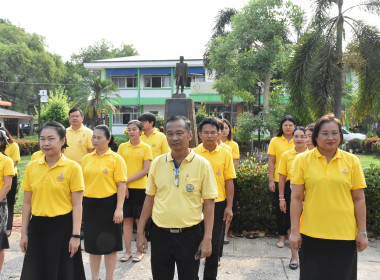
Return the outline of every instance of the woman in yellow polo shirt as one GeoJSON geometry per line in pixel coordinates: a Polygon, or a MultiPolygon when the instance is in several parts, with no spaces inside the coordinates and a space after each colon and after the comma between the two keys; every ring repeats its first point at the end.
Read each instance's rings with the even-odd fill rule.
{"type": "Polygon", "coordinates": [[[8,216],[7,229],[6,229],[8,238],[11,234],[13,222],[14,211],[15,199],[17,191],[18,181],[18,176],[17,165],[20,159],[20,152],[18,144],[16,143],[11,135],[7,129],[1,126],[0,130],[3,130],[8,138],[8,143],[5,149],[5,150],[4,154],[9,157],[13,160],[13,162],[15,170],[15,175],[12,180],[12,184],[11,189],[7,194],[8,216]]]}
{"type": "Polygon", "coordinates": [[[85,279],[85,275],[80,247],[80,228],[82,213],[82,199],[84,184],[81,169],[78,163],[68,159],[61,153],[61,149],[66,147],[66,129],[62,124],[55,122],[49,122],[44,124],[39,134],[40,147],[46,157],[31,162],[27,165],[21,188],[25,191],[22,210],[22,224],[20,246],[25,255],[21,276],[22,280],[48,279],[55,280],[78,280],[85,279]]]}
{"type": "Polygon", "coordinates": [[[309,151],[310,150],[311,150],[315,148],[315,146],[313,144],[312,139],[312,135],[315,124],[316,123],[313,123],[309,124],[306,128],[305,134],[306,136],[306,141],[305,143],[309,151]]]}
{"type": "Polygon", "coordinates": [[[123,206],[125,197],[128,192],[126,189],[127,173],[127,168],[122,157],[109,148],[113,143],[113,137],[108,127],[104,125],[99,125],[95,127],[92,137],[92,141],[95,151],[84,156],[81,162],[85,183],[84,200],[83,204],[84,208],[83,212],[84,226],[84,244],[85,250],[89,255],[92,279],[99,279],[99,273],[102,255],[104,255],[106,270],[106,279],[113,279],[114,272],[117,260],[117,251],[123,251],[121,225],[123,218],[123,206]]]}
{"type": "Polygon", "coordinates": [[[8,144],[7,139],[6,133],[4,131],[0,131],[0,274],[4,263],[5,253],[5,249],[9,249],[9,245],[8,238],[6,233],[7,219],[8,214],[7,205],[7,199],[6,194],[10,191],[12,182],[12,178],[15,174],[14,166],[12,161],[13,160],[3,154],[7,144],[8,144]]]}
{"type": "Polygon", "coordinates": [[[275,211],[276,217],[277,229],[279,236],[279,241],[276,246],[283,249],[285,242],[285,238],[287,234],[287,229],[282,220],[282,213],[278,203],[279,195],[278,181],[279,181],[278,167],[281,157],[284,152],[289,150],[294,147],[293,138],[293,133],[296,126],[296,121],[292,116],[288,115],[281,120],[278,133],[275,137],[271,139],[268,149],[269,160],[268,165],[269,184],[269,188],[273,193],[273,204],[275,211]]]}
{"type": "MultiPolygon", "coordinates": [[[[128,123],[127,129],[130,140],[126,143],[121,144],[119,147],[118,152],[123,158],[127,166],[127,171],[128,181],[127,186],[129,193],[129,198],[126,198],[124,205],[124,215],[123,230],[125,246],[125,253],[120,260],[124,262],[128,261],[132,256],[131,246],[133,231],[133,219],[136,219],[136,224],[138,225],[140,216],[145,198],[145,192],[147,181],[147,177],[152,159],[153,159],[151,147],[147,144],[143,143],[140,139],[143,129],[142,123],[137,120],[133,120],[128,123]]],[[[141,261],[144,256],[145,255],[137,251],[136,254],[131,261],[137,262],[141,261]]]]}
{"type": "MultiPolygon", "coordinates": [[[[305,128],[301,127],[296,127],[293,133],[293,141],[296,146],[292,149],[283,153],[281,157],[278,169],[279,177],[279,205],[282,212],[282,221],[284,222],[284,226],[290,231],[290,202],[291,198],[290,181],[290,177],[292,164],[296,156],[306,151],[307,149],[305,145],[305,128]]],[[[294,270],[298,268],[298,252],[292,248],[291,253],[291,260],[289,264],[289,267],[294,270]]]]}
{"type": "Polygon", "coordinates": [[[299,254],[300,260],[300,280],[309,280],[318,279],[331,280],[342,279],[346,280],[357,279],[357,252],[363,251],[367,247],[368,243],[366,228],[366,210],[364,190],[366,183],[359,159],[355,156],[337,148],[343,140],[341,122],[332,115],[325,115],[316,122],[312,136],[313,144],[317,147],[309,152],[299,155],[294,161],[291,173],[291,227],[290,244],[292,249],[300,250],[299,254]]]}

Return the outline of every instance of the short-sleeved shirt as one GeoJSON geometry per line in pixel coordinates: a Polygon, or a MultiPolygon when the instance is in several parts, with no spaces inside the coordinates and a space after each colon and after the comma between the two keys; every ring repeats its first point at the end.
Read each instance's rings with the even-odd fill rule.
{"type": "Polygon", "coordinates": [[[221,141],[220,142],[218,145],[221,149],[225,149],[226,150],[232,155],[232,148],[225,143],[221,141]]]}
{"type": "Polygon", "coordinates": [[[209,161],[211,165],[217,182],[218,188],[218,197],[214,202],[220,202],[225,200],[226,198],[225,181],[227,180],[236,178],[236,175],[233,163],[232,155],[225,149],[221,148],[218,144],[216,147],[211,153],[206,149],[204,148],[203,144],[201,144],[194,148],[194,152],[200,155],[205,158],[209,161]]]}
{"type": "Polygon", "coordinates": [[[96,153],[96,150],[88,154],[83,158],[81,163],[85,184],[84,196],[92,198],[103,198],[111,196],[117,193],[117,183],[127,181],[127,168],[123,158],[118,154],[109,149],[105,153],[100,156],[96,153]]]}
{"type": "Polygon", "coordinates": [[[179,181],[178,187],[175,183],[174,162],[170,152],[158,157],[153,161],[150,169],[146,191],[147,195],[154,196],[154,203],[152,213],[152,219],[157,226],[165,228],[184,228],[193,226],[200,223],[203,219],[202,208],[202,199],[215,199],[218,194],[216,181],[210,164],[207,160],[191,151],[183,161],[179,167],[178,179],[179,181]]]}
{"type": "Polygon", "coordinates": [[[238,144],[235,141],[231,140],[227,140],[227,141],[223,143],[225,144],[231,148],[232,150],[232,155],[233,159],[240,159],[240,153],[238,144]]]}
{"type": "Polygon", "coordinates": [[[290,150],[285,152],[282,154],[278,168],[278,173],[286,176],[286,181],[289,181],[290,179],[291,170],[292,164],[297,155],[301,154],[299,153],[294,148],[290,150]]]}
{"type": "Polygon", "coordinates": [[[152,150],[153,159],[154,159],[160,155],[164,154],[170,151],[170,150],[165,134],[161,133],[155,129],[154,130],[151,135],[148,136],[150,137],[146,137],[145,133],[143,132],[140,138],[142,141],[150,146],[152,150]]]}
{"type": "MultiPolygon", "coordinates": [[[[152,151],[149,145],[142,142],[142,141],[134,147],[129,141],[126,143],[122,143],[119,147],[117,153],[122,156],[127,166],[127,176],[128,178],[134,175],[143,169],[144,161],[153,159],[152,155],[152,151]]],[[[126,184],[128,188],[139,189],[145,189],[147,182],[147,176],[144,176],[140,179],[126,184]]]]}
{"type": "Polygon", "coordinates": [[[31,159],[31,161],[45,157],[45,154],[40,150],[41,151],[36,151],[36,152],[32,154],[31,159]]]}
{"type": "Polygon", "coordinates": [[[82,125],[77,131],[73,131],[72,126],[66,129],[66,137],[68,146],[65,150],[64,153],[66,157],[79,163],[81,163],[82,158],[87,154],[89,149],[93,149],[92,141],[91,141],[93,133],[92,130],[82,125]]]}
{"type": "Polygon", "coordinates": [[[0,191],[4,186],[4,177],[7,176],[14,176],[15,174],[14,164],[13,161],[10,157],[6,156],[0,152],[0,191]]]}
{"type": "Polygon", "coordinates": [[[284,152],[294,148],[294,143],[292,138],[288,143],[288,141],[283,135],[281,136],[272,138],[269,145],[268,150],[268,154],[270,155],[274,155],[276,158],[274,174],[274,181],[278,183],[279,179],[278,168],[281,157],[284,152]]]}
{"type": "Polygon", "coordinates": [[[338,149],[335,155],[331,161],[327,163],[326,157],[322,156],[317,147],[309,152],[301,154],[294,160],[291,173],[291,183],[297,185],[304,185],[305,189],[304,207],[300,221],[300,232],[311,237],[324,239],[345,240],[355,240],[357,232],[357,226],[354,209],[354,205],[351,192],[353,190],[366,188],[365,177],[359,160],[356,156],[338,149]]]}
{"type": "Polygon", "coordinates": [[[84,184],[82,172],[79,164],[69,159],[62,155],[55,165],[51,167],[49,167],[44,158],[42,158],[32,161],[27,165],[23,181],[21,186],[23,190],[32,192],[32,214],[36,216],[53,217],[66,214],[72,211],[73,207],[72,208],[71,192],[84,191],[84,184]]]}
{"type": "MultiPolygon", "coordinates": [[[[16,162],[20,161],[20,154],[19,145],[15,142],[13,142],[6,146],[4,153],[4,154],[9,157],[14,161],[12,162],[16,162]]],[[[17,167],[15,167],[15,175],[19,174],[18,173],[17,167]]]]}

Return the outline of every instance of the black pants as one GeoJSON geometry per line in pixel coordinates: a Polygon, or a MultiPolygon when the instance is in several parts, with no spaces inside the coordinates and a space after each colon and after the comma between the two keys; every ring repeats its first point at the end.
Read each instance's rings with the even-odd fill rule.
{"type": "Polygon", "coordinates": [[[12,178],[12,183],[11,188],[7,195],[8,211],[8,220],[6,229],[8,230],[12,230],[13,221],[14,211],[15,199],[17,191],[18,179],[17,175],[12,178]]]}
{"type": "Polygon", "coordinates": [[[274,182],[276,187],[274,194],[273,192],[273,205],[275,210],[277,227],[278,234],[281,236],[286,236],[288,231],[290,227],[290,201],[291,197],[290,180],[285,183],[284,197],[286,202],[287,209],[286,213],[285,213],[280,210],[279,202],[279,191],[278,182],[274,182]]]}
{"type": "MultiPolygon", "coordinates": [[[[223,240],[224,232],[223,228],[224,220],[223,222],[224,213],[226,206],[226,200],[224,201],[215,203],[214,218],[214,222],[212,236],[212,252],[211,256],[206,258],[205,264],[204,275],[204,280],[215,280],[217,276],[218,265],[221,243],[223,240]]],[[[195,279],[199,279],[198,272],[195,279]]],[[[199,262],[198,267],[197,272],[199,269],[199,262]]]]}
{"type": "Polygon", "coordinates": [[[178,280],[193,280],[198,271],[199,261],[195,260],[195,255],[198,249],[202,239],[200,225],[197,225],[181,233],[171,233],[163,229],[158,227],[153,222],[150,229],[151,243],[151,264],[153,279],[156,280],[171,280],[174,278],[175,264],[177,265],[178,275],[178,280]]]}

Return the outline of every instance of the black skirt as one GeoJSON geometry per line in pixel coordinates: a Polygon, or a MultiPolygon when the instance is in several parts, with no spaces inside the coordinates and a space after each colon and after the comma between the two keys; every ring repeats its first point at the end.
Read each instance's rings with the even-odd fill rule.
{"type": "Polygon", "coordinates": [[[7,198],[4,198],[3,201],[0,202],[0,250],[7,249],[9,249],[9,245],[8,238],[6,234],[6,230],[8,217],[7,198]]]}
{"type": "Polygon", "coordinates": [[[125,200],[124,204],[123,211],[124,218],[132,218],[139,219],[141,214],[146,195],[145,193],[146,189],[128,189],[129,193],[129,198],[125,200]]]}
{"type": "Polygon", "coordinates": [[[278,182],[274,182],[276,187],[274,194],[273,192],[273,204],[275,211],[276,217],[277,231],[280,236],[285,236],[287,235],[291,225],[290,222],[290,208],[291,196],[290,181],[286,181],[285,184],[284,194],[284,198],[286,203],[287,210],[286,213],[282,212],[279,205],[279,189],[278,182]]]}
{"type": "Polygon", "coordinates": [[[320,239],[302,235],[302,242],[301,249],[299,253],[300,267],[300,280],[357,280],[357,258],[356,243],[355,241],[320,239]]]}
{"type": "Polygon", "coordinates": [[[74,256],[70,259],[69,247],[69,243],[72,233],[72,213],[54,217],[45,217],[33,216],[29,223],[28,232],[28,243],[27,252],[25,256],[21,276],[21,280],[34,280],[38,279],[61,280],[79,280],[86,279],[85,275],[80,247],[74,256]]]}
{"type": "Polygon", "coordinates": [[[95,255],[104,255],[123,250],[122,237],[122,224],[115,224],[113,220],[115,209],[116,211],[117,199],[117,194],[112,195],[112,196],[104,198],[92,198],[84,197],[83,202],[84,236],[84,246],[87,253],[95,255]]]}

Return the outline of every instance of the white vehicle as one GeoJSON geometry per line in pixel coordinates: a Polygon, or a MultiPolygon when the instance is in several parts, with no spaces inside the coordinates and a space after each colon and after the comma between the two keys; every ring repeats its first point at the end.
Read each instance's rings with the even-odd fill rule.
{"type": "Polygon", "coordinates": [[[344,142],[347,142],[353,139],[358,139],[363,140],[367,138],[368,137],[364,134],[358,133],[352,133],[348,131],[344,128],[342,128],[343,132],[343,136],[344,142]]]}

